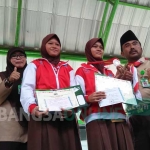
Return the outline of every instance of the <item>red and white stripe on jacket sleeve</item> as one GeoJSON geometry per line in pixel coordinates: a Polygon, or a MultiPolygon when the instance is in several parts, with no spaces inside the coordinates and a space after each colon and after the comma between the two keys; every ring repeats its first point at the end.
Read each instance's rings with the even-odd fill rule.
{"type": "Polygon", "coordinates": [[[88,97],[88,95],[86,95],[85,84],[85,82],[82,76],[83,76],[83,71],[82,67],[81,67],[77,69],[76,74],[75,76],[77,85],[80,85],[84,95],[86,102],[89,102],[88,97]]]}
{"type": "Polygon", "coordinates": [[[70,78],[70,86],[74,86],[77,85],[75,78],[75,74],[74,70],[70,67],[70,72],[69,70],[70,78]]]}
{"type": "MultiPolygon", "coordinates": [[[[71,66],[69,66],[69,70],[70,78],[70,86],[74,86],[78,84],[77,83],[75,77],[75,73],[71,66]]],[[[73,109],[75,114],[76,113],[79,111],[79,108],[75,108],[73,109]]]]}
{"type": "Polygon", "coordinates": [[[34,90],[35,92],[36,82],[36,69],[37,69],[34,63],[29,63],[26,68],[23,75],[23,78],[21,86],[21,93],[20,100],[24,110],[27,114],[31,113],[31,112],[37,105],[35,99],[35,94],[34,90]]]}
{"type": "Polygon", "coordinates": [[[130,71],[133,75],[133,87],[134,93],[136,97],[138,100],[142,100],[142,98],[141,94],[139,90],[139,84],[137,71],[136,66],[135,68],[132,64],[130,67],[130,71]]]}

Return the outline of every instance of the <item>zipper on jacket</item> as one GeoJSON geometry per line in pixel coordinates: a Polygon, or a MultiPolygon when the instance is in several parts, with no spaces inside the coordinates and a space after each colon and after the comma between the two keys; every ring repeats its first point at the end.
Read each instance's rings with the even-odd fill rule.
{"type": "Polygon", "coordinates": [[[58,90],[60,88],[58,76],[60,68],[64,65],[68,64],[67,63],[60,65],[58,69],[57,74],[55,71],[53,66],[48,60],[43,58],[45,60],[50,64],[52,68],[56,78],[56,82],[57,88],[58,90]]]}

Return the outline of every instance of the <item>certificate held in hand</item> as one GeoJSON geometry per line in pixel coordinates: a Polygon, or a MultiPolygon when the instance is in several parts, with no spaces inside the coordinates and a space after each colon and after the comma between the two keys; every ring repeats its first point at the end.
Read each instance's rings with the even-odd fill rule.
{"type": "Polygon", "coordinates": [[[132,85],[130,81],[123,80],[110,77],[101,75],[99,74],[95,74],[96,90],[97,91],[104,91],[106,94],[106,99],[104,99],[99,103],[100,107],[102,107],[116,104],[121,103],[136,105],[137,105],[137,102],[134,94],[133,91],[132,85]]]}
{"type": "Polygon", "coordinates": [[[87,106],[87,104],[84,98],[84,96],[80,86],[78,85],[76,86],[70,87],[70,88],[54,90],[36,90],[36,97],[39,108],[40,111],[44,111],[48,109],[50,110],[48,111],[61,111],[61,108],[66,109],[71,109],[79,107],[83,107],[87,106]]]}

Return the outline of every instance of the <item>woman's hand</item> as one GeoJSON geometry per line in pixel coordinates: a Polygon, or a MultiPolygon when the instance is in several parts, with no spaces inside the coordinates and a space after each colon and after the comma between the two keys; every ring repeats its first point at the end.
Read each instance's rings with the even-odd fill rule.
{"type": "Polygon", "coordinates": [[[20,78],[20,74],[21,73],[17,72],[17,68],[15,67],[14,66],[14,70],[11,74],[9,78],[9,81],[12,83],[20,78]]]}
{"type": "Polygon", "coordinates": [[[95,92],[88,96],[88,98],[89,102],[93,103],[96,102],[101,101],[101,100],[106,98],[106,96],[105,92],[101,91],[97,92],[95,92]]]}
{"type": "Polygon", "coordinates": [[[39,118],[39,117],[46,116],[47,116],[49,112],[48,108],[47,110],[42,112],[40,110],[39,112],[39,107],[37,105],[33,110],[31,114],[39,118]]]}

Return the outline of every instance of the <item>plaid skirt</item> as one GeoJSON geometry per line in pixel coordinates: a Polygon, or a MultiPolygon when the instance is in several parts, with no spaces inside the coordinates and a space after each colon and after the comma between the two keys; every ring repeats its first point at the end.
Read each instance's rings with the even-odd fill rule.
{"type": "Polygon", "coordinates": [[[80,141],[78,127],[76,117],[72,118],[74,119],[68,120],[65,119],[62,121],[58,118],[54,120],[56,121],[51,120],[45,121],[35,121],[31,116],[30,119],[28,129],[28,150],[82,150],[80,141]]]}
{"type": "Polygon", "coordinates": [[[126,122],[112,122],[109,120],[94,120],[86,125],[87,134],[88,148],[90,150],[134,150],[133,145],[133,143],[128,126],[126,122]]]}

